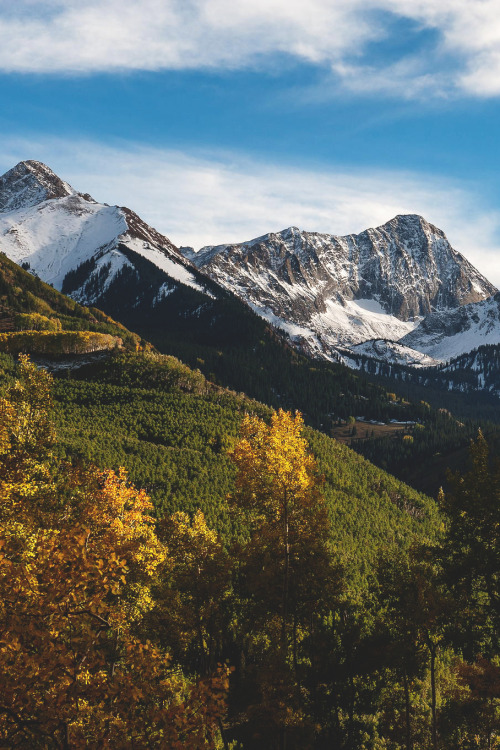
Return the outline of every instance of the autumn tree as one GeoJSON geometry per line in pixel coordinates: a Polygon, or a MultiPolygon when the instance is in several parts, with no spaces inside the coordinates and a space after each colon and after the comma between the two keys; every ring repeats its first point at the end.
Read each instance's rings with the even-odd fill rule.
{"type": "Polygon", "coordinates": [[[49,414],[51,377],[22,358],[17,382],[0,404],[0,626],[0,744],[5,747],[36,748],[214,748],[218,722],[224,711],[226,679],[224,672],[200,681],[188,680],[152,638],[139,637],[142,621],[153,605],[152,590],[161,567],[166,564],[168,552],[155,533],[149,498],[129,484],[125,473],[103,472],[91,467],[59,464],[50,451],[54,436],[49,414]]]}
{"type": "Polygon", "coordinates": [[[250,538],[241,555],[240,591],[248,606],[248,628],[255,633],[257,652],[266,654],[265,663],[260,666],[260,689],[265,709],[273,709],[273,719],[279,726],[279,745],[282,749],[292,742],[292,727],[301,747],[308,747],[303,696],[307,693],[305,673],[314,667],[314,624],[335,605],[340,588],[341,572],[333,560],[329,544],[329,524],[326,507],[321,494],[322,481],[303,434],[304,424],[300,414],[292,415],[281,410],[272,415],[269,425],[259,418],[248,416],[243,421],[240,440],[231,454],[237,469],[236,489],[231,499],[234,508],[245,515],[250,528],[250,538]],[[265,643],[270,638],[271,650],[265,643]],[[294,700],[301,693],[302,699],[294,700]]]}
{"type": "Polygon", "coordinates": [[[159,525],[158,534],[168,550],[167,561],[156,596],[156,604],[151,617],[153,626],[180,659],[198,673],[207,674],[225,657],[224,648],[231,622],[232,612],[231,602],[232,586],[231,580],[232,564],[228,553],[217,534],[208,526],[203,513],[199,509],[191,519],[186,512],[178,512],[164,518],[159,525]]]}

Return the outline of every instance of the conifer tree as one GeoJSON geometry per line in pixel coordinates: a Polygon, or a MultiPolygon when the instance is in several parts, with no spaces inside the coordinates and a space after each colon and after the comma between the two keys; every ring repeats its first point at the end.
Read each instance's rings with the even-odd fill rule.
{"type": "Polygon", "coordinates": [[[450,477],[451,490],[440,498],[447,520],[442,556],[448,584],[460,604],[457,610],[465,616],[459,618],[463,625],[462,634],[462,645],[470,657],[485,649],[500,653],[500,461],[491,459],[488,445],[480,430],[477,439],[471,443],[471,467],[464,475],[456,474],[450,477]]]}

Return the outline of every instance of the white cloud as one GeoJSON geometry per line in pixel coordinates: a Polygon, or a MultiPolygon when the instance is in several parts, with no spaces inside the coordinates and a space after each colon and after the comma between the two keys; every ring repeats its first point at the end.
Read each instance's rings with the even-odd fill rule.
{"type": "Polygon", "coordinates": [[[93,73],[97,71],[269,67],[272,58],[283,56],[328,67],[345,86],[356,91],[370,91],[420,96],[422,92],[442,94],[460,90],[478,96],[500,95],[500,0],[331,0],[202,0],[95,0],[0,0],[0,70],[23,72],[93,73]],[[375,41],[392,41],[391,34],[398,34],[391,23],[398,18],[413,22],[416,29],[436,31],[436,40],[433,46],[418,47],[418,38],[408,37],[408,51],[389,64],[371,53],[366,44],[375,41]]]}
{"type": "Polygon", "coordinates": [[[344,168],[322,171],[256,161],[234,153],[202,154],[146,148],[133,144],[119,144],[113,147],[90,142],[59,141],[8,141],[4,139],[0,148],[0,174],[22,159],[33,158],[43,161],[78,190],[90,192],[98,201],[129,206],[178,245],[191,245],[197,249],[203,245],[242,241],[292,225],[308,230],[338,234],[354,233],[383,223],[400,213],[417,213],[444,230],[455,248],[461,252],[496,285],[500,287],[500,212],[485,209],[477,187],[422,174],[391,171],[350,171],[344,168]]]}

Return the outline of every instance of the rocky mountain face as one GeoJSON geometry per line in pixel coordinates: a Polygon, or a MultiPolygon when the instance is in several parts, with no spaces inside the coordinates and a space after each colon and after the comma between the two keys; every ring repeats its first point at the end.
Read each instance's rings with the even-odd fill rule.
{"type": "Polygon", "coordinates": [[[295,342],[314,353],[328,357],[337,351],[380,339],[398,341],[408,348],[417,349],[439,360],[440,356],[412,345],[412,335],[420,331],[420,344],[425,336],[421,321],[434,314],[446,316],[451,311],[489,298],[496,290],[463,256],[452,248],[443,232],[417,215],[397,217],[380,227],[344,237],[300,231],[294,227],[240,244],[204,248],[197,253],[184,249],[186,256],[210,277],[248,301],[257,312],[286,330],[295,342]]]}
{"type": "Polygon", "coordinates": [[[449,311],[436,311],[426,316],[416,329],[401,339],[399,343],[441,360],[448,360],[455,358],[480,346],[500,344],[500,292],[493,296],[475,303],[468,304],[449,311]]]}
{"type": "Polygon", "coordinates": [[[3,212],[11,211],[21,208],[33,207],[46,200],[68,196],[77,194],[69,185],[64,182],[43,163],[35,161],[25,161],[19,163],[0,178],[0,207],[3,212]]]}
{"type": "Polygon", "coordinates": [[[187,247],[180,250],[128,208],[97,203],[90,195],[78,192],[39,161],[23,161],[0,178],[0,250],[14,261],[83,304],[97,306],[129,327],[165,347],[176,341],[229,346],[242,345],[242,330],[257,330],[250,309],[286,334],[291,343],[308,355],[343,362],[354,368],[365,359],[421,368],[435,367],[482,345],[500,345],[500,300],[495,288],[462,256],[451,247],[443,232],[416,215],[398,216],[383,226],[345,237],[301,231],[294,227],[239,244],[207,247],[196,253],[187,247]]]}
{"type": "Polygon", "coordinates": [[[377,299],[384,312],[406,321],[425,315],[434,310],[445,310],[482,299],[494,293],[495,288],[471,266],[469,262],[451,247],[444,233],[417,215],[398,216],[381,227],[344,237],[301,231],[294,227],[244,243],[203,248],[199,253],[189,253],[190,260],[220,282],[247,287],[257,303],[274,308],[275,314],[285,317],[292,311],[298,323],[306,321],[311,316],[311,307],[318,312],[324,312],[329,301],[340,303],[360,299],[377,299]]]}

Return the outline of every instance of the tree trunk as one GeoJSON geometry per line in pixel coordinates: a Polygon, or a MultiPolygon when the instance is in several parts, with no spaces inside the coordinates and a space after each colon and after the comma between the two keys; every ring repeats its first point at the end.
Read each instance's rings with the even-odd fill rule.
{"type": "Polygon", "coordinates": [[[293,623],[293,665],[296,676],[297,674],[298,667],[297,660],[297,616],[294,612],[293,623]]]}
{"type": "MultiPolygon", "coordinates": [[[[289,557],[290,553],[289,546],[289,529],[288,506],[288,498],[285,489],[285,494],[283,510],[283,530],[284,536],[283,540],[284,546],[284,570],[282,600],[282,639],[283,665],[285,668],[288,660],[288,637],[287,630],[288,608],[289,572],[289,557]]],[[[287,737],[286,726],[282,726],[280,730],[280,750],[286,750],[287,744],[287,737]]]]}
{"type": "Polygon", "coordinates": [[[284,526],[284,563],[283,591],[282,600],[282,641],[283,655],[286,662],[288,649],[287,636],[288,601],[289,577],[289,558],[290,554],[289,545],[289,531],[288,508],[288,499],[285,495],[283,520],[284,526]]]}
{"type": "Polygon", "coordinates": [[[230,750],[230,747],[226,739],[223,724],[221,719],[219,717],[218,722],[219,728],[224,750],[230,750]]]}

